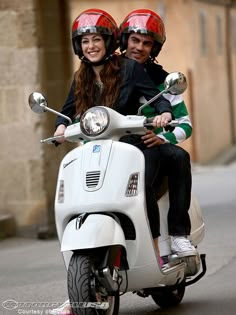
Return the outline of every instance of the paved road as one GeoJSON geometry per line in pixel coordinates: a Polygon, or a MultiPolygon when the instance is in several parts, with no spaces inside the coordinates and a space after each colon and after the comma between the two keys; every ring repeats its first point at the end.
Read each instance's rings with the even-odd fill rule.
{"type": "MultiPolygon", "coordinates": [[[[207,254],[207,262],[208,268],[207,275],[200,281],[194,285],[187,288],[183,302],[175,310],[161,311],[150,298],[143,299],[135,296],[131,293],[127,294],[121,298],[120,315],[146,315],[162,314],[189,315],[201,314],[206,315],[230,315],[235,313],[236,301],[236,287],[235,283],[236,275],[236,234],[235,230],[236,214],[236,163],[226,167],[205,167],[193,166],[193,190],[202,208],[206,226],[206,236],[199,249],[207,254]]],[[[44,241],[18,238],[12,238],[0,242],[0,315],[31,314],[41,314],[42,308],[25,308],[8,311],[2,307],[2,301],[13,299],[18,302],[62,302],[67,298],[66,283],[66,275],[59,251],[59,245],[57,240],[44,241]]]]}

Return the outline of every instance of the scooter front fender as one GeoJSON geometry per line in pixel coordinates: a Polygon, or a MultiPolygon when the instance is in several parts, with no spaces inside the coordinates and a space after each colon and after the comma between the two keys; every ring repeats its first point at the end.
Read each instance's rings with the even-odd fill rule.
{"type": "Polygon", "coordinates": [[[99,214],[90,214],[85,220],[81,226],[78,226],[78,222],[77,218],[73,219],[67,225],[64,231],[61,244],[61,252],[70,251],[84,249],[96,248],[100,247],[116,245],[120,245],[126,248],[126,245],[124,233],[120,225],[111,217],[107,215],[99,214]]]}

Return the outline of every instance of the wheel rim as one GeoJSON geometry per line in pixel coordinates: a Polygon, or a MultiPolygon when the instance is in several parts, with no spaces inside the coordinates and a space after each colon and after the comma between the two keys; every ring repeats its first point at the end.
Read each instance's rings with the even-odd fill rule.
{"type": "Polygon", "coordinates": [[[74,315],[89,315],[118,315],[119,309],[119,290],[112,295],[105,289],[103,284],[99,280],[100,276],[96,276],[98,271],[95,268],[93,259],[89,256],[81,255],[75,252],[72,256],[68,269],[68,290],[69,298],[71,303],[76,303],[72,307],[72,311],[74,315]],[[104,303],[109,303],[107,309],[104,309],[102,304],[99,309],[99,303],[104,303]],[[82,302],[88,303],[86,307],[80,306],[82,302]],[[99,302],[97,306],[95,302],[99,302]]]}
{"type": "Polygon", "coordinates": [[[115,296],[109,296],[106,290],[96,278],[96,277],[93,270],[92,272],[91,279],[91,286],[93,293],[95,297],[96,302],[106,302],[109,304],[109,308],[108,309],[103,311],[103,312],[96,310],[96,312],[97,314],[112,315],[114,311],[115,305],[115,296]]]}

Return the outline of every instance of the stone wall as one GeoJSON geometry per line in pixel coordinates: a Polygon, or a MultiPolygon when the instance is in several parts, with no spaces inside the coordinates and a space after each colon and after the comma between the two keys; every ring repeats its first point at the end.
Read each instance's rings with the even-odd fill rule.
{"type": "Polygon", "coordinates": [[[28,96],[31,91],[40,87],[40,50],[39,25],[36,12],[37,10],[35,1],[30,0],[16,1],[1,0],[0,5],[0,67],[2,75],[0,77],[0,129],[1,135],[0,166],[1,181],[0,200],[0,212],[9,213],[16,217],[17,226],[33,224],[40,221],[46,220],[46,197],[43,180],[43,171],[42,150],[38,141],[35,141],[35,134],[40,138],[42,124],[40,118],[32,115],[27,105],[27,100],[28,96]]]}
{"type": "Polygon", "coordinates": [[[53,203],[57,169],[60,158],[64,153],[65,149],[60,149],[56,152],[49,148],[40,144],[39,139],[52,135],[55,117],[38,115],[31,112],[28,106],[28,96],[33,91],[43,91],[53,105],[57,103],[58,109],[63,102],[69,85],[68,78],[70,77],[71,65],[67,53],[69,47],[66,36],[67,32],[62,27],[66,25],[66,12],[62,5],[64,1],[43,1],[24,0],[16,1],[1,0],[0,5],[0,67],[1,71],[0,82],[0,126],[1,138],[0,163],[1,184],[0,197],[0,214],[7,213],[15,217],[17,226],[24,230],[28,227],[34,228],[53,220],[53,203]]]}

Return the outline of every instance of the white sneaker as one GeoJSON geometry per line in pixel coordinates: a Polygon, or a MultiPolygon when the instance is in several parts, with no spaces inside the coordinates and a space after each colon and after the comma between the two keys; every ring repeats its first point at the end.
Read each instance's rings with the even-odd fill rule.
{"type": "Polygon", "coordinates": [[[69,299],[67,300],[57,308],[53,309],[48,311],[48,314],[57,315],[72,315],[72,311],[71,311],[69,299]]]}
{"type": "Polygon", "coordinates": [[[179,257],[192,256],[197,255],[197,250],[185,236],[171,236],[171,248],[172,252],[176,253],[179,257]]]}

